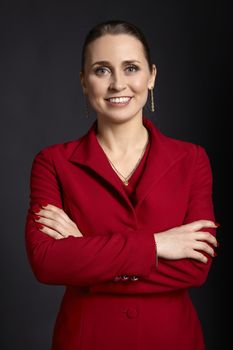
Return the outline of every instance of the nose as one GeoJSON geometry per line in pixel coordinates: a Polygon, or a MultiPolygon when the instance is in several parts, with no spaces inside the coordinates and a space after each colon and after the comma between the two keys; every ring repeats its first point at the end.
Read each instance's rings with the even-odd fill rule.
{"type": "Polygon", "coordinates": [[[122,73],[120,72],[114,72],[111,77],[110,86],[109,84],[109,89],[112,90],[120,91],[124,89],[125,89],[126,85],[125,79],[122,73]]]}

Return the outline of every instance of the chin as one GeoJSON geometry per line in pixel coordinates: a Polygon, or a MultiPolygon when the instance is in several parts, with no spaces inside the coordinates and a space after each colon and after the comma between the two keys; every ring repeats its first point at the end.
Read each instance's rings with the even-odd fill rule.
{"type": "MultiPolygon", "coordinates": [[[[104,114],[104,117],[102,113],[102,115],[101,119],[106,121],[111,122],[115,124],[122,124],[127,122],[133,119],[138,117],[139,115],[139,111],[134,111],[136,112],[128,113],[123,113],[125,112],[118,113],[104,114]]],[[[141,118],[142,117],[142,113],[140,113],[141,118]]]]}

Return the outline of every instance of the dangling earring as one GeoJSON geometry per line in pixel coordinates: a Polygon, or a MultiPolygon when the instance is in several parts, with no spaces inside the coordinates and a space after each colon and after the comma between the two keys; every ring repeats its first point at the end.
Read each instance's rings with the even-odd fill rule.
{"type": "Polygon", "coordinates": [[[153,85],[150,89],[150,106],[151,112],[154,112],[155,110],[154,98],[153,91],[153,85]]]}
{"type": "Polygon", "coordinates": [[[86,118],[89,118],[89,112],[88,103],[86,95],[84,95],[84,99],[85,109],[85,114],[86,118]]]}

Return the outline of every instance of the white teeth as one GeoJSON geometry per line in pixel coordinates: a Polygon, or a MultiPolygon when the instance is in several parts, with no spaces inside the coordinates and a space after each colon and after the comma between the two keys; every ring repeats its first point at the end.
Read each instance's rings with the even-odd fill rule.
{"type": "Polygon", "coordinates": [[[112,103],[125,103],[129,101],[130,99],[130,97],[122,97],[118,98],[111,98],[108,100],[112,103]]]}

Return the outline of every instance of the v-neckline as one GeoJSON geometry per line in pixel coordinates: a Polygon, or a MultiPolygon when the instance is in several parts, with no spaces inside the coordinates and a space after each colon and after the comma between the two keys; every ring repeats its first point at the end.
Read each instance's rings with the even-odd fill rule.
{"type": "Polygon", "coordinates": [[[120,184],[124,187],[122,188],[127,188],[128,186],[132,186],[131,184],[133,178],[133,182],[135,182],[134,179],[138,172],[138,171],[141,167],[142,163],[144,163],[144,159],[147,158],[148,151],[150,147],[151,135],[150,130],[147,128],[149,139],[147,143],[146,148],[139,162],[128,180],[129,181],[128,185],[125,185],[124,182],[114,169],[110,162],[108,157],[101,145],[96,134],[97,126],[96,124],[95,132],[96,140],[99,147],[99,148],[103,154],[106,159],[107,162],[112,171],[114,177],[116,177],[119,183],[120,184]],[[131,183],[130,181],[131,179],[131,183]]]}
{"type": "Polygon", "coordinates": [[[84,168],[89,168],[93,174],[97,175],[97,180],[103,182],[112,188],[114,192],[125,204],[133,210],[138,209],[143,201],[150,191],[152,187],[156,185],[175,164],[183,157],[187,154],[186,148],[180,146],[180,143],[177,143],[161,133],[159,129],[154,125],[152,121],[145,117],[143,117],[143,123],[151,133],[150,146],[150,151],[148,155],[147,160],[143,169],[143,174],[135,189],[135,206],[133,206],[124,188],[121,180],[113,170],[103,154],[103,151],[96,139],[95,130],[97,123],[96,119],[92,126],[86,134],[77,142],[77,146],[69,156],[69,161],[70,161],[84,168]]]}

